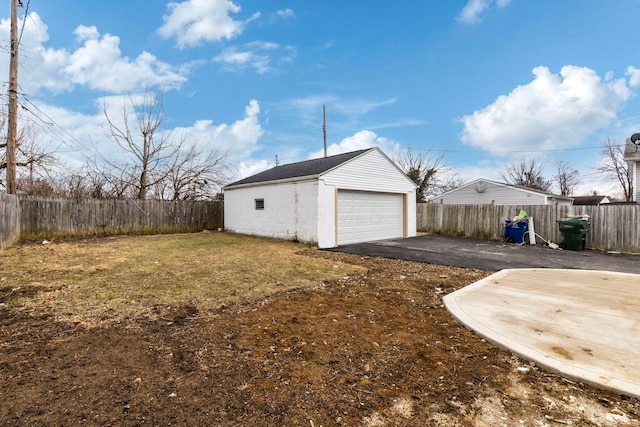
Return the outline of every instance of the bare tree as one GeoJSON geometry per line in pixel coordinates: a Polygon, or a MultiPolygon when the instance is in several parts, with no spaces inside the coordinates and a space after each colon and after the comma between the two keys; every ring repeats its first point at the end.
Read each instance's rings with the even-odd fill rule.
{"type": "Polygon", "coordinates": [[[132,98],[123,103],[118,124],[110,117],[106,105],[102,107],[109,129],[109,135],[121,150],[120,160],[108,160],[105,165],[99,165],[95,160],[93,166],[94,176],[102,176],[105,180],[98,189],[94,184],[94,190],[101,190],[100,194],[106,193],[118,198],[128,197],[133,188],[136,193],[133,197],[144,199],[149,197],[177,199],[201,199],[214,197],[224,179],[227,153],[220,154],[216,151],[188,139],[186,133],[180,136],[160,129],[164,121],[163,92],[155,96],[147,89],[142,100],[136,103],[132,98]],[[134,133],[129,122],[130,116],[137,121],[134,133]],[[129,109],[133,106],[133,115],[129,109]]]}
{"type": "Polygon", "coordinates": [[[534,159],[522,159],[520,160],[506,164],[503,169],[499,172],[499,176],[508,184],[517,185],[548,192],[552,185],[552,181],[543,176],[543,172],[546,164],[538,162],[534,159]]]}
{"type": "Polygon", "coordinates": [[[107,176],[103,173],[98,173],[95,168],[86,165],[75,171],[71,171],[57,179],[57,191],[59,196],[70,198],[77,200],[88,199],[99,199],[116,198],[107,176]]]}
{"type": "Polygon", "coordinates": [[[140,103],[130,97],[127,104],[124,100],[121,109],[121,115],[122,123],[117,123],[109,114],[106,104],[102,105],[102,111],[107,121],[110,136],[127,156],[128,160],[121,163],[113,161],[109,163],[112,168],[116,169],[121,177],[128,176],[129,184],[137,189],[137,199],[147,199],[148,190],[164,179],[169,171],[164,167],[167,161],[176,154],[177,149],[172,142],[172,133],[160,133],[159,129],[164,120],[163,92],[161,91],[156,95],[147,88],[140,103]],[[129,122],[130,110],[132,106],[137,127],[135,133],[129,122]]]}
{"type": "Polygon", "coordinates": [[[214,198],[225,179],[227,153],[219,154],[215,151],[203,152],[196,143],[187,144],[183,137],[179,145],[179,149],[168,165],[168,173],[165,180],[168,188],[171,193],[170,198],[174,200],[189,200],[210,199],[214,198]]]}
{"type": "Polygon", "coordinates": [[[396,164],[404,171],[407,176],[415,182],[418,187],[416,191],[416,201],[419,203],[425,202],[428,197],[433,196],[457,187],[462,183],[456,172],[446,165],[445,158],[446,153],[444,151],[436,156],[432,156],[430,151],[422,151],[414,152],[410,147],[407,150],[395,157],[396,164]]]}
{"type": "Polygon", "coordinates": [[[113,199],[136,198],[138,194],[138,190],[133,183],[135,176],[131,171],[127,170],[125,164],[118,164],[118,166],[114,166],[115,162],[113,161],[101,163],[94,158],[85,165],[83,173],[87,179],[88,191],[91,198],[102,199],[113,199]]]}
{"type": "Polygon", "coordinates": [[[30,196],[54,197],[59,195],[54,184],[51,180],[40,178],[29,178],[25,176],[20,176],[17,181],[17,187],[20,193],[26,194],[30,196]]]}
{"type": "MultiPolygon", "coordinates": [[[[59,162],[54,154],[42,147],[38,140],[38,134],[35,127],[32,122],[25,122],[23,126],[19,129],[16,142],[16,165],[17,171],[16,182],[18,191],[25,193],[30,194],[36,180],[40,180],[40,188],[43,181],[47,180],[47,176],[52,168],[59,162]]],[[[0,170],[7,169],[6,150],[0,156],[0,170]]],[[[0,129],[4,127],[5,118],[0,119],[0,129]]],[[[6,147],[7,143],[1,143],[0,148],[6,147]]],[[[0,180],[0,185],[4,185],[0,180]]]]}
{"type": "Polygon", "coordinates": [[[633,179],[629,172],[628,165],[624,158],[624,152],[623,145],[617,144],[612,139],[606,139],[602,145],[601,153],[604,158],[596,168],[597,172],[603,177],[617,182],[622,190],[625,201],[631,201],[633,198],[633,179]]]}
{"type": "Polygon", "coordinates": [[[579,174],[578,170],[572,168],[568,161],[558,160],[555,162],[557,174],[553,178],[559,189],[561,195],[566,196],[572,195],[579,182],[579,174]]]}

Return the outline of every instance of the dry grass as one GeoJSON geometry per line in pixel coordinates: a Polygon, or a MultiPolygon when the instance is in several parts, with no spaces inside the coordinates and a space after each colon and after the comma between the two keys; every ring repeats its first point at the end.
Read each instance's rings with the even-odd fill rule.
{"type": "Polygon", "coordinates": [[[153,307],[194,305],[201,311],[255,300],[286,289],[316,286],[325,281],[360,272],[363,268],[319,258],[300,255],[300,251],[312,249],[305,245],[283,241],[223,233],[187,234],[129,237],[121,237],[42,244],[26,244],[0,252],[0,302],[34,312],[44,309],[52,310],[57,319],[93,324],[148,314],[153,307]]]}

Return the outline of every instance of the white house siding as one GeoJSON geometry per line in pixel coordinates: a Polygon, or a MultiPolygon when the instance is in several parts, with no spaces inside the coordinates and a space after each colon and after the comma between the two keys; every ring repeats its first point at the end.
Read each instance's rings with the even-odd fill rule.
{"type": "Polygon", "coordinates": [[[415,186],[412,181],[389,160],[377,150],[372,150],[320,176],[318,190],[318,247],[324,248],[337,246],[337,199],[339,190],[351,190],[371,192],[392,193],[406,195],[404,199],[404,237],[416,236],[416,217],[415,186]]]}
{"type": "Polygon", "coordinates": [[[224,207],[225,229],[229,231],[245,234],[255,235],[314,243],[318,242],[317,228],[318,210],[318,185],[317,180],[263,185],[256,185],[226,190],[224,207]],[[264,210],[255,210],[255,199],[264,199],[264,210]]]}
{"type": "Polygon", "coordinates": [[[556,204],[560,206],[572,206],[573,204],[572,200],[570,199],[560,199],[550,198],[548,202],[548,204],[556,204]]]}
{"type": "Polygon", "coordinates": [[[335,229],[336,224],[337,194],[335,186],[326,186],[322,178],[318,183],[318,218],[317,226],[318,248],[329,248],[337,246],[335,229]]]}
{"type": "Polygon", "coordinates": [[[638,183],[638,162],[634,162],[633,165],[633,176],[632,181],[633,185],[634,193],[633,201],[638,202],[640,202],[640,183],[638,183]]]}
{"type": "Polygon", "coordinates": [[[628,169],[631,174],[633,186],[633,201],[640,202],[640,185],[637,180],[638,178],[638,161],[632,161],[628,163],[628,169]]]}
{"type": "Polygon", "coordinates": [[[638,168],[638,164],[640,161],[640,148],[636,144],[632,143],[630,138],[627,138],[626,141],[624,155],[624,159],[627,163],[629,174],[631,175],[633,186],[632,195],[632,200],[636,202],[640,202],[640,186],[638,183],[638,178],[640,178],[638,168]]]}
{"type": "Polygon", "coordinates": [[[410,192],[415,195],[415,186],[412,181],[378,150],[372,150],[336,168],[321,175],[321,179],[328,185],[344,189],[400,193],[410,192]]]}
{"type": "Polygon", "coordinates": [[[500,186],[486,181],[474,182],[469,185],[461,187],[448,193],[433,199],[433,203],[456,204],[485,204],[508,205],[531,205],[546,204],[546,196],[526,191],[504,186],[500,186]],[[478,189],[483,190],[479,193],[478,189]]]}

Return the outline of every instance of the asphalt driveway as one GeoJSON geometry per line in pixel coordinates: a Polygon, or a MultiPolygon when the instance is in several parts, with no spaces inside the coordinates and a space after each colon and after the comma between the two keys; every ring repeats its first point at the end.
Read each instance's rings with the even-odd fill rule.
{"type": "Polygon", "coordinates": [[[640,274],[640,255],[632,254],[605,253],[593,250],[577,251],[557,250],[541,245],[519,245],[510,243],[469,238],[435,235],[422,235],[416,237],[346,245],[331,249],[333,251],[395,259],[401,259],[426,263],[496,271],[509,268],[540,268],[579,269],[613,271],[640,274]]]}

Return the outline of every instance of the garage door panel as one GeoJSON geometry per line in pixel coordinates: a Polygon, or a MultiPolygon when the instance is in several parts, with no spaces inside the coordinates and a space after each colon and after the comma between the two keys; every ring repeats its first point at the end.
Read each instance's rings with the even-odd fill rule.
{"type": "Polygon", "coordinates": [[[338,191],[337,217],[338,221],[338,245],[344,244],[386,239],[403,237],[403,194],[397,194],[345,191],[338,191]]]}

